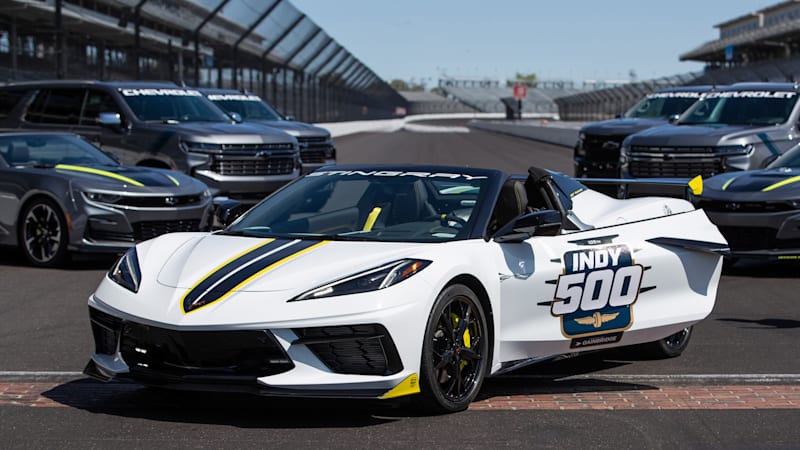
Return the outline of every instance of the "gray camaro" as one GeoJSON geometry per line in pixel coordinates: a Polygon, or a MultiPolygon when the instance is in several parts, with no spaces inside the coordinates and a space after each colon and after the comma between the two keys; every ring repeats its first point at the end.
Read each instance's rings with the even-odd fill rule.
{"type": "Polygon", "coordinates": [[[93,252],[120,252],[137,242],[170,232],[206,230],[210,221],[212,203],[207,186],[199,181],[174,171],[121,165],[113,158],[77,136],[67,133],[15,132],[0,134],[0,245],[19,246],[32,265],[49,267],[64,263],[70,251],[93,252]]]}

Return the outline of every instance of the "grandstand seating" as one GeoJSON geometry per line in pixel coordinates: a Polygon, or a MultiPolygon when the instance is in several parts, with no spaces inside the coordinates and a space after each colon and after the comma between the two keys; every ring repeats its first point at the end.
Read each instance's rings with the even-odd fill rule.
{"type": "MultiPolygon", "coordinates": [[[[500,99],[513,96],[512,87],[491,86],[481,87],[441,86],[448,96],[453,98],[482,112],[493,112],[500,113],[505,112],[505,106],[500,99]]],[[[558,108],[554,100],[560,97],[580,92],[580,90],[572,88],[542,88],[528,87],[527,96],[522,103],[522,113],[558,114],[558,108]]]]}

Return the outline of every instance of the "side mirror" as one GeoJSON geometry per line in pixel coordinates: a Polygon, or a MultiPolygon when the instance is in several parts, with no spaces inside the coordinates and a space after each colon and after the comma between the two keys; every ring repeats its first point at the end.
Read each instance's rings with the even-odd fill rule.
{"type": "Polygon", "coordinates": [[[287,115],[289,116],[284,116],[285,120],[290,121],[295,121],[295,117],[291,115],[287,115]]]}
{"type": "Polygon", "coordinates": [[[122,131],[123,127],[121,116],[119,113],[111,112],[102,112],[98,114],[96,121],[100,126],[104,127],[109,128],[117,132],[122,131]]]}
{"type": "Polygon", "coordinates": [[[214,216],[215,215],[214,226],[224,228],[230,225],[244,213],[247,208],[237,200],[225,199],[216,205],[214,216]]]}
{"type": "Polygon", "coordinates": [[[236,112],[228,112],[228,115],[237,123],[242,123],[243,120],[240,114],[236,112]]]}
{"type": "Polygon", "coordinates": [[[533,236],[552,236],[556,235],[560,232],[562,224],[562,215],[559,211],[551,210],[543,210],[519,216],[498,230],[494,236],[494,241],[500,243],[519,243],[524,241],[533,236]]]}
{"type": "Polygon", "coordinates": [[[668,123],[673,124],[677,124],[680,117],[680,116],[676,114],[677,115],[671,115],[668,119],[668,123]]]}

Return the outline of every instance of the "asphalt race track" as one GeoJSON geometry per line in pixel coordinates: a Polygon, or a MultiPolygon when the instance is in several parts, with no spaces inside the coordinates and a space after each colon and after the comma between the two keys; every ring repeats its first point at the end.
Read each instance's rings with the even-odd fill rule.
{"type": "MultiPolygon", "coordinates": [[[[724,273],[715,310],[709,318],[697,326],[688,350],[681,357],[669,360],[638,360],[633,353],[620,350],[590,354],[525,368],[487,381],[478,399],[466,413],[432,417],[421,415],[399,403],[291,400],[208,393],[165,392],[132,385],[99,383],[79,375],[93,348],[85,301],[113,261],[113,257],[83,257],[66,270],[29,269],[16,251],[0,247],[0,440],[3,448],[200,448],[330,447],[365,448],[487,448],[492,447],[565,448],[798,448],[800,439],[800,263],[773,265],[745,260],[724,273]]],[[[426,126],[412,131],[352,135],[337,140],[340,163],[423,163],[493,167],[522,174],[530,164],[571,173],[571,149],[481,132],[468,132],[458,124],[448,123],[444,133],[426,126]]]]}

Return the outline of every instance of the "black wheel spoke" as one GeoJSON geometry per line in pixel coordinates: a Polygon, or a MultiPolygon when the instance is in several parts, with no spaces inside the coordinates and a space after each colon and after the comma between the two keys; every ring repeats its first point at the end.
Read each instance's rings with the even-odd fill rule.
{"type": "Polygon", "coordinates": [[[478,361],[482,359],[481,355],[471,349],[466,348],[462,348],[460,353],[460,357],[468,361],[478,361]]]}

